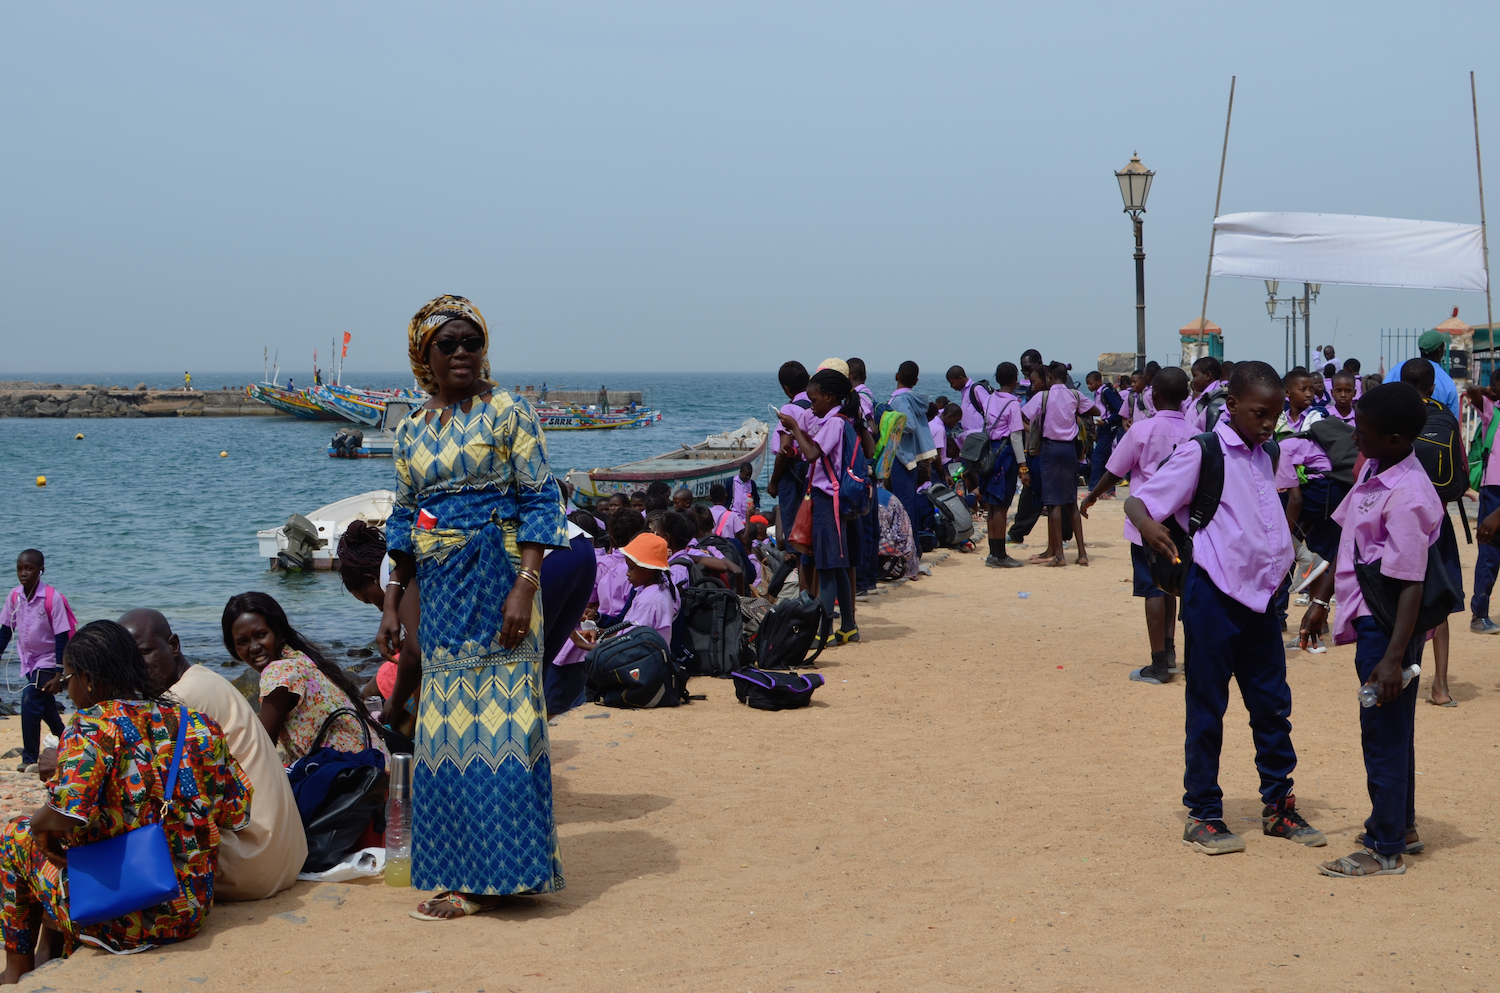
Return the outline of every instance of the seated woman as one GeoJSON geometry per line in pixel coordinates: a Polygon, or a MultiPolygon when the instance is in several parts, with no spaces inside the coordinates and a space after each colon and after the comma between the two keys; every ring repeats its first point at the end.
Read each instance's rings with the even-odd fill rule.
{"type": "Polygon", "coordinates": [[[132,635],[115,622],[100,620],[79,629],[64,653],[61,679],[77,709],[59,744],[56,773],[48,784],[48,801],[31,815],[10,821],[0,833],[0,869],[4,872],[3,907],[0,911],[8,962],[0,983],[14,983],[34,968],[37,930],[45,913],[48,926],[60,933],[64,956],[85,943],[119,954],[189,939],[197,933],[212,904],[221,833],[241,830],[248,824],[252,787],[231,754],[219,725],[201,714],[186,710],[188,724],[175,797],[163,797],[183,710],[163,700],[132,635]],[[178,898],[101,923],[79,926],[70,921],[66,849],[107,840],[156,821],[163,824],[180,888],[178,898]]]}
{"type": "Polygon", "coordinates": [[[373,720],[366,712],[359,689],[342,669],[327,659],[291,625],[279,604],[265,593],[251,592],[232,597],[225,606],[221,621],[224,644],[232,656],[260,673],[261,720],[288,766],[312,750],[319,733],[330,716],[342,709],[353,711],[332,721],[322,745],[350,753],[364,752],[367,730],[371,746],[388,755],[373,720]]]}
{"type": "MultiPolygon", "coordinates": [[[[420,618],[420,601],[415,576],[408,585],[408,595],[401,598],[397,614],[406,637],[396,660],[385,659],[376,674],[361,689],[361,697],[379,696],[384,703],[380,722],[408,736],[414,735],[421,671],[420,651],[415,635],[420,618]]],[[[383,612],[387,590],[392,584],[390,575],[392,564],[384,535],[379,529],[360,520],[351,522],[340,539],[337,551],[341,578],[346,589],[353,597],[383,612]]]]}

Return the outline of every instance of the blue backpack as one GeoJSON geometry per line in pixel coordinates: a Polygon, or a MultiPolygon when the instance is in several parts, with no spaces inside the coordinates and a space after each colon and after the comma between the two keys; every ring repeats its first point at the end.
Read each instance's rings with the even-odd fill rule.
{"type": "Polygon", "coordinates": [[[838,490],[837,502],[841,518],[860,518],[873,510],[875,494],[869,480],[869,460],[864,454],[857,431],[850,420],[845,419],[843,430],[843,448],[845,455],[836,471],[832,473],[836,481],[838,490]]]}

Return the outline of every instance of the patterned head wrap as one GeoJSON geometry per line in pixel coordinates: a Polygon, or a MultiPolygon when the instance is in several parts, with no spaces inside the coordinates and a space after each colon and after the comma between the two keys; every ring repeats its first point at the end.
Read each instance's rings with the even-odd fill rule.
{"type": "Polygon", "coordinates": [[[453,319],[465,319],[472,323],[484,337],[485,345],[481,360],[480,378],[490,380],[488,353],[490,336],[485,319],[475,306],[466,298],[445,294],[430,301],[421,308],[411,320],[408,328],[410,365],[414,375],[422,387],[432,393],[437,386],[427,359],[427,352],[433,338],[442,325],[453,319]]]}

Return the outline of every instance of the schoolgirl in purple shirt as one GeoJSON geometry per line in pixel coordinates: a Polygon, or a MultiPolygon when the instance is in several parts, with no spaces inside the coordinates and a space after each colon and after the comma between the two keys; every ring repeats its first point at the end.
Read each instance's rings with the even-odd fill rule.
{"type": "MultiPolygon", "coordinates": [[[[1144,486],[1181,443],[1198,433],[1177,407],[1188,391],[1188,379],[1180,368],[1165,368],[1157,375],[1154,385],[1158,397],[1166,404],[1155,417],[1137,422],[1116,445],[1099,481],[1080,506],[1080,513],[1084,518],[1103,493],[1128,476],[1133,490],[1144,486]]],[[[1150,650],[1151,665],[1130,672],[1130,680],[1160,685],[1170,682],[1176,668],[1175,635],[1177,612],[1176,597],[1167,594],[1154,583],[1139,530],[1128,519],[1124,525],[1124,535],[1131,543],[1133,595],[1143,599],[1150,650]]]]}
{"type": "Polygon", "coordinates": [[[1099,404],[1072,388],[1070,375],[1065,364],[1055,362],[1049,367],[1047,391],[1033,395],[1022,410],[1028,421],[1042,420],[1042,447],[1036,459],[1039,495],[1042,505],[1048,508],[1048,549],[1030,560],[1032,564],[1060,567],[1065,565],[1063,542],[1063,519],[1065,514],[1070,516],[1077,549],[1077,565],[1089,565],[1077,499],[1079,454],[1075,443],[1079,434],[1078,417],[1083,414],[1100,412],[1099,404]]]}
{"type": "Polygon", "coordinates": [[[1420,663],[1427,632],[1417,629],[1431,547],[1438,541],[1446,512],[1412,446],[1427,420],[1421,393],[1407,382],[1377,386],[1362,397],[1356,408],[1355,442],[1366,461],[1355,484],[1334,515],[1342,529],[1335,569],[1314,582],[1311,603],[1300,627],[1304,642],[1327,621],[1330,593],[1337,597],[1338,608],[1333,631],[1335,644],[1356,643],[1355,666],[1360,682],[1377,689],[1377,706],[1360,709],[1361,739],[1372,811],[1365,823],[1362,851],[1318,866],[1321,873],[1339,878],[1406,873],[1404,854],[1423,850],[1415,822],[1414,719],[1420,676],[1402,687],[1402,671],[1420,663]],[[1393,627],[1387,632],[1375,619],[1356,575],[1356,564],[1379,563],[1379,573],[1397,585],[1393,627]]]}
{"type": "MultiPolygon", "coordinates": [[[[1265,362],[1241,362],[1235,367],[1226,401],[1227,416],[1211,432],[1224,460],[1221,503],[1209,523],[1193,537],[1192,560],[1181,595],[1186,651],[1184,805],[1190,808],[1183,843],[1209,855],[1243,851],[1246,844],[1223,821],[1223,797],[1218,774],[1230,680],[1235,678],[1250,718],[1261,784],[1263,833],[1313,847],[1327,844],[1323,833],[1311,827],[1295,808],[1292,774],[1297,761],[1290,734],[1291,699],[1280,620],[1272,604],[1293,559],[1291,536],[1276,487],[1273,456],[1266,449],[1282,411],[1285,396],[1280,376],[1265,362]]],[[[1204,449],[1198,442],[1182,444],[1146,484],[1134,487],[1124,507],[1128,518],[1155,551],[1177,561],[1180,552],[1161,521],[1174,516],[1186,530],[1188,509],[1199,486],[1204,449]]]]}
{"type": "Polygon", "coordinates": [[[985,400],[984,413],[995,458],[993,471],[989,477],[978,481],[979,500],[986,506],[989,553],[985,561],[986,566],[998,568],[1016,568],[1024,566],[1024,562],[1008,555],[1006,548],[1006,516],[1016,494],[1018,478],[1029,479],[1024,440],[1023,405],[1016,394],[1019,388],[1017,367],[1011,362],[1001,362],[995,370],[996,389],[985,400]]]}

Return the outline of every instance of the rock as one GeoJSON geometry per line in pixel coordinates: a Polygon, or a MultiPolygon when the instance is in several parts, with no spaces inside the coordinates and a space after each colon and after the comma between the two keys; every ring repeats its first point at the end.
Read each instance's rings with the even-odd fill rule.
{"type": "Polygon", "coordinates": [[[232,681],[232,685],[244,696],[254,710],[258,713],[260,706],[259,681],[260,675],[254,669],[248,668],[232,681]]]}
{"type": "Polygon", "coordinates": [[[347,651],[347,656],[353,658],[370,658],[374,653],[367,649],[361,648],[352,648],[347,651]]]}
{"type": "Polygon", "coordinates": [[[55,416],[62,408],[56,403],[48,401],[37,404],[35,408],[35,414],[38,416],[55,416]]]}
{"type": "Polygon", "coordinates": [[[136,385],[134,389],[138,391],[144,391],[148,388],[146,382],[141,382],[136,385]]]}
{"type": "Polygon", "coordinates": [[[0,759],[6,759],[17,758],[22,755],[22,749],[19,747],[14,747],[0,756],[0,759]]]}

